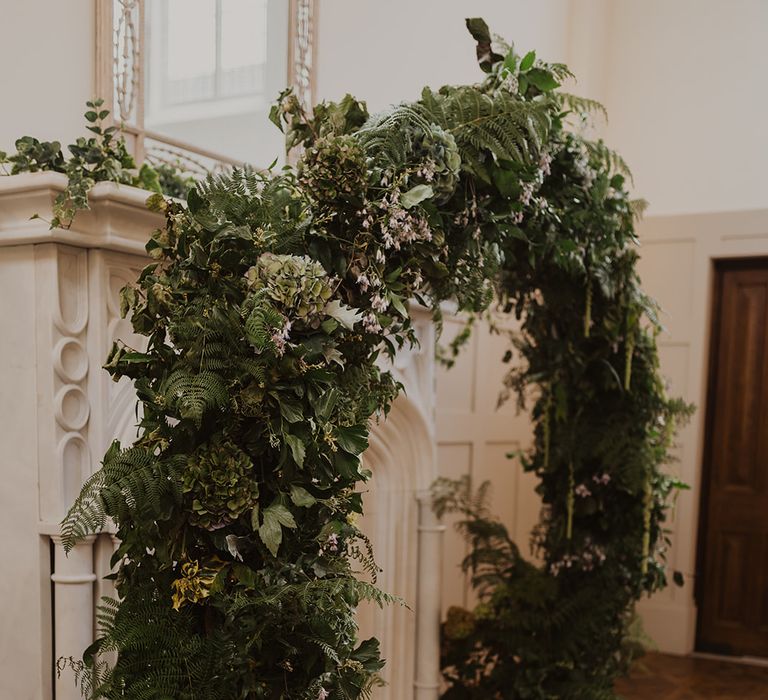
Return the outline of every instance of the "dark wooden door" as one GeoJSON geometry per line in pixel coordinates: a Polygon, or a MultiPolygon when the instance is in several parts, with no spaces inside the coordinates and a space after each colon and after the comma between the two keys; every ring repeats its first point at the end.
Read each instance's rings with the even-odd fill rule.
{"type": "Polygon", "coordinates": [[[768,259],[754,261],[731,261],[717,263],[712,333],[702,511],[698,597],[699,615],[697,636],[699,650],[728,654],[768,657],[768,259]]]}

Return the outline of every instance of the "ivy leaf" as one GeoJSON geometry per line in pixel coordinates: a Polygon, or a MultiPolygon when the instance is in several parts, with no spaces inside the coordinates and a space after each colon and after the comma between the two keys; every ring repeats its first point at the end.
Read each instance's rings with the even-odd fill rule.
{"type": "Polygon", "coordinates": [[[304,417],[301,405],[298,401],[297,402],[284,396],[279,399],[280,414],[288,423],[296,423],[302,421],[304,417]]]}
{"type": "Polygon", "coordinates": [[[292,502],[298,507],[310,507],[316,503],[316,498],[310,494],[307,490],[302,487],[295,485],[291,485],[290,497],[292,502]]]}
{"type": "Polygon", "coordinates": [[[120,314],[122,318],[126,318],[127,314],[134,306],[137,300],[137,295],[136,290],[132,285],[127,285],[120,290],[120,314]]]}
{"type": "Polygon", "coordinates": [[[187,194],[187,205],[190,212],[193,215],[197,213],[203,208],[204,204],[203,200],[195,188],[191,188],[187,194]]]}
{"type": "Polygon", "coordinates": [[[338,300],[333,300],[325,306],[324,313],[337,321],[348,330],[352,330],[355,324],[362,320],[363,314],[354,308],[344,305],[338,300]]]}
{"type": "Polygon", "coordinates": [[[338,427],[336,431],[336,439],[339,446],[347,452],[353,455],[359,455],[367,449],[368,445],[368,432],[365,426],[358,425],[349,427],[338,427]]]}
{"type": "Polygon", "coordinates": [[[297,436],[286,433],[284,436],[286,444],[289,446],[294,460],[299,467],[299,468],[303,468],[306,451],[306,448],[302,440],[297,436]]]}
{"type": "Polygon", "coordinates": [[[421,184],[415,186],[406,192],[401,194],[400,201],[401,205],[406,209],[409,209],[427,199],[433,197],[434,192],[431,185],[421,184]]]}

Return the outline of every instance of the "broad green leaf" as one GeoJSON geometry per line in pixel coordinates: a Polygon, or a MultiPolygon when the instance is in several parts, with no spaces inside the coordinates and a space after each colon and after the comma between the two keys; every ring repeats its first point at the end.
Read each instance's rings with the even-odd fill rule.
{"type": "Polygon", "coordinates": [[[560,86],[560,84],[549,71],[538,68],[532,68],[526,75],[529,82],[543,92],[550,91],[560,86]]]}
{"type": "Polygon", "coordinates": [[[492,173],[493,181],[501,195],[505,197],[518,196],[520,188],[519,177],[517,173],[513,171],[500,168],[493,168],[492,173]]]}
{"type": "Polygon", "coordinates": [[[277,552],[282,541],[282,527],[296,528],[296,524],[292,514],[286,507],[278,503],[274,503],[263,511],[263,522],[259,530],[259,535],[262,541],[267,547],[273,556],[277,556],[277,552]]]}
{"type": "Polygon", "coordinates": [[[296,485],[292,485],[290,493],[291,500],[297,507],[310,507],[316,503],[316,499],[304,488],[296,485]]]}
{"type": "Polygon", "coordinates": [[[525,73],[531,69],[534,63],[536,56],[535,51],[530,51],[525,55],[521,61],[519,69],[521,73],[525,73]]]}
{"type": "Polygon", "coordinates": [[[358,425],[349,427],[338,427],[336,431],[336,437],[338,445],[347,452],[354,455],[359,455],[367,449],[368,445],[368,432],[365,426],[358,425]]]}
{"type": "Polygon", "coordinates": [[[285,440],[291,451],[294,460],[299,467],[303,468],[306,451],[306,448],[302,440],[297,436],[289,434],[284,435],[285,440]]]}
{"type": "Polygon", "coordinates": [[[321,322],[321,328],[326,334],[330,335],[339,327],[339,322],[332,318],[328,318],[321,322]]]}
{"type": "Polygon", "coordinates": [[[506,70],[510,73],[514,73],[517,65],[517,57],[514,51],[514,49],[510,49],[505,58],[503,65],[506,70]]]}
{"type": "Polygon", "coordinates": [[[290,528],[296,528],[296,522],[290,510],[285,506],[278,503],[274,503],[264,510],[264,514],[265,520],[269,513],[269,517],[275,517],[282,526],[290,528]]]}
{"type": "Polygon", "coordinates": [[[392,305],[399,314],[404,318],[408,318],[409,316],[408,312],[400,296],[394,295],[389,295],[389,299],[392,305]]]}
{"type": "Polygon", "coordinates": [[[282,528],[280,522],[274,514],[269,512],[269,508],[264,511],[264,518],[263,523],[259,529],[259,537],[274,557],[276,557],[282,540],[282,528]]]}
{"type": "Polygon", "coordinates": [[[422,184],[415,186],[406,192],[402,193],[400,199],[401,204],[404,208],[409,209],[434,195],[434,191],[430,185],[422,184]]]}
{"type": "Polygon", "coordinates": [[[334,455],[334,465],[339,474],[346,479],[351,480],[358,480],[360,477],[360,457],[348,453],[342,450],[338,450],[334,455]]]}

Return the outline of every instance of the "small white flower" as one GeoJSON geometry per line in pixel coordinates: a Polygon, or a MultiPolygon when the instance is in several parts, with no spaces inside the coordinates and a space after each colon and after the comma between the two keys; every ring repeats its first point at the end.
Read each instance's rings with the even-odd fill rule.
{"type": "Polygon", "coordinates": [[[317,696],[317,700],[326,700],[330,697],[330,693],[325,688],[321,687],[319,691],[317,696]]]}
{"type": "Polygon", "coordinates": [[[388,309],[390,303],[389,300],[379,294],[373,296],[371,301],[371,305],[373,309],[381,313],[382,313],[388,309]]]}
{"type": "Polygon", "coordinates": [[[383,252],[380,248],[376,250],[375,259],[378,264],[383,264],[387,261],[383,252]]]}
{"type": "Polygon", "coordinates": [[[282,329],[278,329],[273,332],[271,339],[275,346],[278,354],[282,355],[284,352],[286,343],[289,338],[289,334],[291,329],[291,322],[287,319],[282,329]]]}
{"type": "Polygon", "coordinates": [[[523,205],[528,205],[530,202],[534,191],[535,185],[531,182],[523,182],[521,185],[521,191],[520,200],[523,205]]]}
{"type": "Polygon", "coordinates": [[[591,492],[587,486],[583,484],[579,484],[574,490],[574,493],[578,496],[584,498],[591,496],[591,492]]]}
{"type": "Polygon", "coordinates": [[[360,288],[361,292],[366,292],[370,286],[370,281],[366,274],[360,274],[357,278],[357,283],[360,288]]]}
{"type": "Polygon", "coordinates": [[[376,317],[373,313],[370,313],[364,316],[362,320],[364,328],[368,333],[380,333],[382,330],[382,328],[378,321],[376,317]]]}
{"type": "Polygon", "coordinates": [[[505,88],[510,92],[516,94],[519,90],[519,84],[518,77],[512,73],[508,73],[505,79],[503,80],[502,85],[505,88]]]}
{"type": "Polygon", "coordinates": [[[539,168],[541,172],[544,176],[548,176],[551,172],[551,168],[552,156],[548,153],[543,153],[540,158],[539,164],[539,168]]]}

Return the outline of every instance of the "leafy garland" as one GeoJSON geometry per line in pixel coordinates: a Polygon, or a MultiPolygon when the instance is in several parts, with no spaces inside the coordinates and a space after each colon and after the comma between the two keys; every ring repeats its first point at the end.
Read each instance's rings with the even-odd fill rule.
{"type": "Polygon", "coordinates": [[[154,167],[145,161],[139,168],[129,152],[119,126],[105,124],[110,112],[103,108],[104,100],[99,99],[86,102],[86,128],[95,135],[88,138],[80,137],[68,147],[70,157],[66,158],[58,141],[48,142],[29,136],[20,137],[15,143],[16,153],[12,155],[0,150],[0,167],[5,175],[14,175],[26,172],[52,171],[67,174],[67,185],[54,201],[51,228],[70,228],[77,212],[89,209],[88,192],[98,182],[107,181],[139,187],[146,190],[182,198],[195,181],[181,168],[168,164],[160,164],[154,167]]]}
{"type": "Polygon", "coordinates": [[[673,481],[660,470],[683,403],[667,399],[658,373],[655,308],[637,286],[634,217],[617,156],[565,128],[565,118],[586,104],[556,90],[569,71],[505,47],[497,54],[484,21],[467,20],[486,79],[478,85],[424,89],[421,99],[370,118],[364,104],[351,97],[318,105],[310,117],[288,90],[271,114],[291,145],[304,147],[298,167],[270,175],[244,169],[210,178],[189,193],[187,207],[155,195],[150,202],[167,217],[146,248],[155,260],[121,296],[136,332],[148,338],[146,352],[116,344],[105,367],[115,376],[133,378],[142,408],[139,439],[128,449],[115,443],[62,524],[66,547],[113,519],[121,544],[113,560],[120,601],[107,601],[100,614],[101,636],[76,666],[87,697],[144,699],[367,698],[382,664],[376,639],[357,642],[354,612],[361,599],[389,602],[389,598],[359,576],[377,573],[367,540],[355,523],[362,506],[358,485],[371,476],[362,465],[372,419],[385,414],[401,388],[376,360],[416,341],[407,305],[414,298],[440,315],[440,302],[453,298],[463,312],[482,313],[495,301],[524,320],[515,346],[525,363],[510,371],[506,390],[534,399],[535,443],[524,464],[538,475],[545,512],[536,537],[544,565],[531,565],[461,485],[438,484],[437,507],[462,510],[474,545],[471,566],[483,600],[479,609],[445,625],[447,698],[610,698],[632,605],[642,594],[664,586],[663,527],[673,481]],[[114,666],[100,660],[107,651],[118,652],[114,666]]]}

